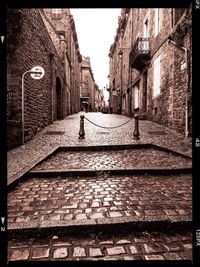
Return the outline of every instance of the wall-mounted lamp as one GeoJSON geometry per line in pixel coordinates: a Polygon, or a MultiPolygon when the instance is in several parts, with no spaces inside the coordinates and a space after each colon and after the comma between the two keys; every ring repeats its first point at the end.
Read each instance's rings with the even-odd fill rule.
{"type": "Polygon", "coordinates": [[[121,49],[118,54],[119,59],[122,59],[123,53],[121,49]]]}

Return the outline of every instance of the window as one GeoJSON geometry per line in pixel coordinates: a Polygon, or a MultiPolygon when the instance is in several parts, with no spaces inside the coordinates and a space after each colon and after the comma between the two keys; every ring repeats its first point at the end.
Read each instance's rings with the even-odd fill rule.
{"type": "Polygon", "coordinates": [[[144,38],[148,38],[148,20],[146,20],[144,26],[144,38]]]}
{"type": "Polygon", "coordinates": [[[53,18],[61,18],[62,13],[62,9],[52,9],[52,12],[53,18]]]}
{"type": "Polygon", "coordinates": [[[162,9],[158,8],[156,8],[155,11],[155,36],[157,36],[161,29],[162,23],[162,9]]]}
{"type": "Polygon", "coordinates": [[[155,97],[159,95],[160,93],[160,56],[159,56],[154,60],[154,66],[153,64],[154,71],[154,75],[153,73],[154,77],[153,90],[153,97],[155,97]]]}

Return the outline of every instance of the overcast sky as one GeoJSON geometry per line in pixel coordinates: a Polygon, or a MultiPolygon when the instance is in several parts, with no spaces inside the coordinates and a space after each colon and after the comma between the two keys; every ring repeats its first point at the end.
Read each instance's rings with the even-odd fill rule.
{"type": "Polygon", "coordinates": [[[116,34],[116,29],[118,26],[118,15],[119,17],[122,9],[112,8],[108,9],[104,8],[99,9],[89,8],[91,9],[81,8],[77,9],[70,9],[71,13],[74,17],[77,34],[79,45],[81,55],[90,57],[91,65],[93,72],[95,81],[101,90],[108,82],[107,77],[109,73],[109,59],[108,55],[111,44],[114,42],[114,38],[116,34]]]}

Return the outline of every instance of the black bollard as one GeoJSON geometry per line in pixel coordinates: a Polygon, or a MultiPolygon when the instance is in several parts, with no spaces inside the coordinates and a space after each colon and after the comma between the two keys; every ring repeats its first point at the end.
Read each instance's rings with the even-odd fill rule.
{"type": "Polygon", "coordinates": [[[139,134],[140,136],[139,131],[139,120],[138,115],[134,115],[135,121],[135,127],[133,135],[135,140],[139,140],[140,139],[139,134]]]}
{"type": "Polygon", "coordinates": [[[84,123],[84,117],[85,119],[84,115],[80,115],[80,126],[79,135],[79,139],[85,139],[84,123]]]}

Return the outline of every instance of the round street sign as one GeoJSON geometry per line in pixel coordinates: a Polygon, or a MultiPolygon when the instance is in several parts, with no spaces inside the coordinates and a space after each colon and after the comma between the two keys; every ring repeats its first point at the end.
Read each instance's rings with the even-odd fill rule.
{"type": "Polygon", "coordinates": [[[41,66],[36,66],[32,68],[30,72],[31,77],[34,79],[41,79],[44,75],[45,71],[44,70],[41,66]]]}

